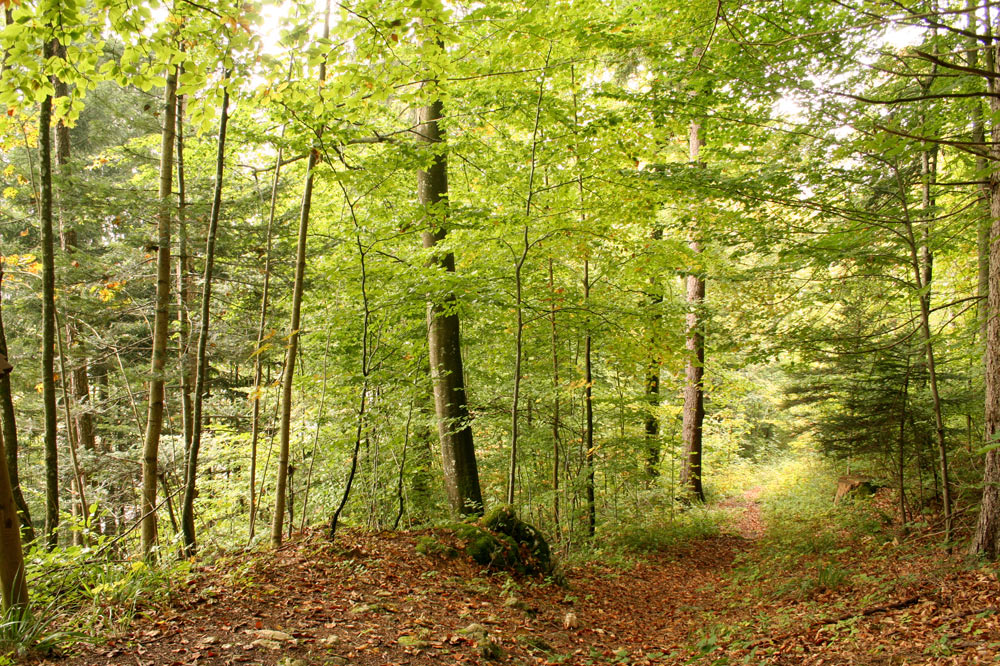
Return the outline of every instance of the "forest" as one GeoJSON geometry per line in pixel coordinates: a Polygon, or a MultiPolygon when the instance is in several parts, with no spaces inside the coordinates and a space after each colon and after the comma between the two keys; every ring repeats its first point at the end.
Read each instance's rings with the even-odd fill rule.
{"type": "Polygon", "coordinates": [[[0,661],[71,664],[649,664],[985,664],[1000,656],[1000,17],[990,0],[176,0],[4,0],[0,44],[0,661]]]}

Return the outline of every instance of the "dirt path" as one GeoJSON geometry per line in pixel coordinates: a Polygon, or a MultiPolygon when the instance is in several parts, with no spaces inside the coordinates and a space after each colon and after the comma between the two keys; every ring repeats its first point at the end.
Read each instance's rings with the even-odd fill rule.
{"type": "Polygon", "coordinates": [[[763,536],[765,528],[761,515],[761,507],[759,499],[763,491],[763,486],[755,486],[745,491],[741,496],[728,498],[718,505],[730,512],[732,517],[728,532],[732,531],[737,535],[754,542],[763,536]]]}

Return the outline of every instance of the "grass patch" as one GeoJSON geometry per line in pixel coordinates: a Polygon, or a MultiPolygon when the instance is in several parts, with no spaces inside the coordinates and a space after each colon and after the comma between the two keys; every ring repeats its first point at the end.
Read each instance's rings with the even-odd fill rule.
{"type": "Polygon", "coordinates": [[[720,526],[727,516],[725,511],[705,506],[694,506],[682,512],[677,512],[672,520],[665,517],[647,517],[640,523],[620,525],[615,531],[607,535],[605,541],[612,548],[628,552],[645,553],[668,550],[682,544],[720,535],[720,526]]]}

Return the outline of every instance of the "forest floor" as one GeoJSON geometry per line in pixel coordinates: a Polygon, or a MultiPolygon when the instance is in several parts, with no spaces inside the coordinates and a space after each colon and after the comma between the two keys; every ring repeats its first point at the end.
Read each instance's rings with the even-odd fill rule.
{"type": "Polygon", "coordinates": [[[898,541],[884,535],[792,535],[791,544],[770,533],[761,516],[758,487],[718,505],[730,517],[718,534],[664,550],[606,562],[592,560],[566,568],[567,585],[488,572],[462,556],[446,558],[417,554],[417,542],[430,535],[449,541],[448,530],[370,533],[345,532],[334,547],[312,533],[277,550],[234,555],[197,570],[168,606],[148,610],[124,633],[99,644],[77,646],[69,657],[44,662],[65,665],[209,665],[252,664],[294,666],[405,664],[842,664],[875,665],[1000,663],[1000,591],[996,568],[971,564],[930,545],[927,534],[898,541]]]}

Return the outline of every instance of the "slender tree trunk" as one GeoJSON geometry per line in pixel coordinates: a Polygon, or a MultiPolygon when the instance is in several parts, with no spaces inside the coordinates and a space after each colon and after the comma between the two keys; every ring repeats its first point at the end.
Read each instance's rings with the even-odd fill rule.
{"type": "MultiPolygon", "coordinates": [[[[255,531],[258,499],[256,495],[256,476],[258,447],[260,432],[260,410],[263,369],[263,350],[269,306],[272,251],[272,231],[275,218],[283,149],[279,146],[271,185],[270,200],[265,237],[264,275],[261,298],[260,313],[254,359],[254,385],[252,398],[251,442],[249,496],[249,539],[253,539],[255,531]]],[[[281,132],[281,137],[284,137],[285,127],[281,132]]]]}
{"type": "MultiPolygon", "coordinates": [[[[271,544],[275,547],[281,546],[289,465],[291,417],[293,379],[297,354],[301,321],[301,311],[306,263],[308,232],[316,165],[319,159],[319,149],[314,147],[310,150],[307,162],[305,183],[302,196],[298,232],[292,300],[292,309],[286,357],[282,375],[279,438],[279,452],[278,469],[275,490],[275,506],[271,528],[271,544]]],[[[329,39],[330,9],[330,0],[326,1],[324,18],[323,39],[329,39]]],[[[326,77],[326,61],[322,60],[319,65],[318,80],[323,83],[326,77]]]]}
{"type": "MultiPolygon", "coordinates": [[[[48,95],[42,103],[39,118],[38,144],[39,148],[41,197],[40,206],[40,228],[43,284],[42,317],[42,369],[46,495],[46,511],[45,532],[48,548],[55,548],[58,542],[57,528],[59,521],[59,489],[56,396],[54,361],[55,345],[55,285],[51,133],[52,95],[48,95]]],[[[51,58],[54,54],[54,43],[50,41],[44,45],[44,58],[51,58]]]]}
{"type": "MultiPolygon", "coordinates": [[[[0,417],[2,417],[2,435],[7,444],[5,448],[6,464],[14,503],[20,523],[22,536],[25,542],[34,541],[35,534],[28,507],[21,490],[18,469],[18,442],[15,415],[10,380],[9,371],[0,371],[0,417]]],[[[3,261],[0,261],[0,365],[10,365],[8,361],[8,351],[2,314],[3,261]]]]}
{"type": "MultiPolygon", "coordinates": [[[[10,482],[10,474],[6,467],[7,456],[2,435],[0,433],[0,594],[2,594],[2,610],[6,612],[15,607],[26,607],[28,603],[28,592],[26,582],[26,576],[17,511],[10,482]]],[[[4,356],[0,356],[0,374],[7,376],[12,369],[4,356]]]]}
{"type": "MultiPolygon", "coordinates": [[[[441,449],[445,484],[451,508],[454,514],[473,515],[482,514],[483,504],[471,427],[469,417],[460,339],[460,327],[455,294],[450,292],[438,302],[428,303],[427,321],[430,368],[441,449]]],[[[448,204],[447,160],[444,152],[437,152],[434,161],[427,170],[419,170],[417,176],[418,202],[425,209],[428,229],[422,235],[423,246],[431,250],[447,236],[446,221],[448,204]]],[[[439,123],[443,108],[441,101],[436,101],[418,110],[418,125],[415,131],[421,141],[434,146],[444,141],[439,123]]],[[[431,265],[450,274],[455,272],[455,260],[452,252],[440,253],[435,251],[429,260],[431,265]]]]}
{"type": "MultiPolygon", "coordinates": [[[[2,435],[6,441],[5,454],[9,479],[14,503],[21,526],[21,535],[25,542],[34,541],[35,534],[29,511],[20,486],[18,467],[18,444],[16,422],[8,367],[8,370],[0,370],[0,417],[2,417],[2,435]]],[[[3,264],[0,260],[0,365],[9,366],[7,344],[2,315],[3,264]]],[[[12,25],[13,20],[11,6],[4,6],[4,26],[12,25]]],[[[6,67],[6,52],[4,52],[0,66],[0,75],[6,67]]]]}
{"type": "MultiPolygon", "coordinates": [[[[190,311],[193,292],[191,285],[192,281],[191,258],[189,254],[188,241],[186,187],[184,153],[184,128],[185,96],[178,96],[176,112],[177,227],[178,234],[178,255],[176,275],[178,338],[178,358],[180,370],[180,397],[182,417],[183,446],[186,460],[190,450],[194,429],[192,393],[194,389],[195,362],[192,351],[190,330],[191,326],[190,311]]],[[[183,68],[179,68],[178,74],[182,74],[183,68]]]]}
{"type": "Polygon", "coordinates": [[[516,315],[515,346],[514,381],[511,411],[511,442],[507,484],[506,503],[510,506],[514,503],[518,448],[519,428],[519,408],[523,351],[523,332],[524,328],[522,282],[522,270],[528,251],[528,229],[527,224],[524,228],[524,242],[523,251],[515,265],[516,315]]]}
{"type": "Polygon", "coordinates": [[[905,462],[905,427],[907,411],[909,381],[911,369],[909,355],[907,355],[907,366],[900,398],[900,421],[898,447],[897,472],[900,518],[901,524],[905,526],[907,522],[904,478],[905,462]]]}
{"type": "MultiPolygon", "coordinates": [[[[682,424],[683,449],[679,485],[688,496],[700,502],[704,501],[702,478],[702,440],[704,413],[704,396],[703,383],[705,352],[703,310],[706,288],[705,279],[695,272],[686,277],[688,312],[686,316],[686,343],[687,355],[682,424]]],[[[689,137],[689,156],[692,163],[698,164],[700,144],[699,124],[692,120],[689,137]]],[[[688,244],[695,257],[700,257],[702,248],[696,228],[688,244]]]]}
{"type": "Polygon", "coordinates": [[[398,504],[397,512],[392,529],[397,530],[405,510],[405,505],[404,482],[407,454],[409,446],[411,427],[414,406],[411,398],[404,430],[404,439],[399,468],[399,473],[397,479],[397,487],[396,491],[398,504]]]}
{"type": "MultiPolygon", "coordinates": [[[[645,381],[645,389],[647,408],[644,418],[644,426],[647,452],[646,471],[648,479],[654,479],[659,476],[659,467],[661,452],[661,447],[659,435],[660,425],[656,410],[659,406],[660,396],[660,374],[662,362],[657,348],[660,321],[662,316],[660,309],[663,299],[662,294],[658,292],[658,281],[655,276],[649,280],[652,291],[648,304],[652,311],[650,318],[649,356],[645,381]]],[[[651,239],[655,244],[662,239],[663,232],[661,227],[656,227],[651,234],[651,239]]]]}
{"type": "Polygon", "coordinates": [[[177,70],[175,66],[168,66],[164,94],[164,118],[162,130],[157,235],[157,266],[156,301],[153,330],[147,423],[143,450],[141,546],[144,557],[150,557],[157,540],[156,506],[159,444],[162,431],[165,399],[164,376],[168,337],[171,272],[170,268],[171,232],[171,194],[173,179],[173,152],[175,137],[177,70]]]}
{"type": "Polygon", "coordinates": [[[560,422],[560,396],[558,343],[556,315],[557,308],[554,281],[553,261],[550,257],[548,262],[550,302],[551,351],[552,365],[553,399],[552,433],[553,443],[552,481],[553,493],[553,516],[556,536],[561,534],[560,523],[560,455],[561,451],[560,422]]]}
{"type": "Polygon", "coordinates": [[[193,432],[187,464],[181,523],[183,534],[183,552],[188,558],[196,553],[196,538],[194,520],[194,500],[196,495],[197,466],[202,434],[203,406],[207,388],[209,362],[207,352],[211,310],[211,299],[217,231],[221,210],[227,128],[229,115],[229,71],[223,77],[223,95],[217,145],[216,169],[213,199],[206,242],[205,262],[196,365],[196,380],[194,397],[193,432]]]}
{"type": "MultiPolygon", "coordinates": [[[[79,447],[92,451],[95,447],[95,436],[92,416],[87,409],[89,401],[88,363],[85,357],[78,359],[67,358],[71,350],[77,346],[77,327],[68,316],[60,325],[56,311],[57,337],[60,365],[59,373],[62,386],[65,417],[67,446],[73,463],[78,502],[73,505],[74,516],[79,517],[83,525],[87,525],[89,508],[86,499],[86,476],[79,463],[78,454],[79,447]],[[66,346],[62,344],[61,332],[65,331],[66,346]],[[70,392],[74,403],[71,409],[70,392]],[[75,407],[75,418],[70,414],[75,407]]],[[[59,181],[53,196],[59,220],[60,246],[64,255],[69,256],[74,252],[78,243],[77,234],[73,224],[67,221],[68,213],[64,205],[64,196],[68,183],[71,146],[69,128],[61,118],[55,126],[55,164],[59,181]]],[[[70,93],[68,85],[58,77],[53,77],[54,97],[59,98],[68,98],[70,93]]],[[[56,39],[53,43],[54,56],[65,59],[65,47],[56,39]]],[[[73,545],[83,545],[83,535],[80,530],[73,530],[73,545]]]]}
{"type": "MultiPolygon", "coordinates": [[[[977,251],[978,265],[977,293],[979,300],[976,309],[980,340],[986,341],[987,324],[989,277],[990,232],[992,219],[990,213],[990,187],[987,183],[979,186],[979,193],[982,203],[982,216],[977,226],[977,251]]],[[[983,110],[980,102],[975,100],[972,112],[971,140],[975,146],[981,150],[985,149],[985,136],[983,110]]],[[[979,41],[974,37],[970,37],[966,54],[968,66],[976,70],[979,66],[979,41]]],[[[968,0],[967,7],[968,32],[974,35],[978,30],[978,22],[976,14],[979,3],[974,0],[968,0]]],[[[977,153],[975,160],[977,180],[989,178],[988,161],[985,155],[977,153]]],[[[986,48],[984,52],[985,61],[984,65],[988,71],[993,71],[995,57],[993,48],[986,48]]],[[[992,88],[992,84],[987,81],[987,86],[992,88]]]]}
{"type": "MultiPolygon", "coordinates": [[[[355,230],[355,242],[358,253],[360,266],[360,285],[363,311],[361,337],[360,369],[363,380],[360,392],[355,439],[350,468],[340,503],[331,517],[329,535],[331,541],[335,539],[340,517],[348,501],[357,470],[359,453],[363,437],[367,443],[365,432],[365,424],[367,416],[367,406],[372,349],[375,345],[371,333],[371,310],[368,292],[368,276],[366,260],[366,250],[362,242],[361,229],[356,216],[354,207],[346,187],[341,183],[344,196],[350,210],[355,230]]],[[[372,472],[373,485],[378,482],[377,466],[372,472]]],[[[374,505],[375,492],[373,488],[373,498],[372,505],[374,505]]]]}
{"type": "Polygon", "coordinates": [[[527,188],[522,250],[515,263],[516,314],[514,383],[511,413],[511,443],[506,501],[508,505],[514,505],[515,485],[517,475],[517,463],[519,428],[519,407],[522,372],[524,319],[522,272],[530,248],[529,237],[529,228],[534,190],[533,185],[536,172],[540,117],[545,81],[544,71],[546,71],[551,53],[550,48],[542,75],[539,80],[531,147],[530,167],[527,188]]]}
{"type": "Polygon", "coordinates": [[[275,490],[275,505],[271,528],[271,542],[273,547],[280,547],[283,539],[283,523],[286,504],[286,494],[289,465],[292,395],[294,373],[299,337],[299,328],[301,324],[301,309],[306,261],[308,225],[313,187],[314,171],[318,158],[316,149],[311,149],[307,164],[307,172],[301,205],[292,300],[292,311],[290,323],[290,331],[282,375],[280,412],[278,469],[275,490]]]}
{"type": "MultiPolygon", "coordinates": [[[[919,301],[921,334],[925,354],[935,422],[935,430],[945,523],[945,543],[950,542],[953,528],[953,517],[947,449],[944,430],[943,413],[939,390],[930,319],[933,252],[930,248],[930,231],[933,202],[930,191],[930,185],[933,179],[933,171],[929,156],[925,151],[922,196],[923,217],[919,249],[908,209],[904,210],[907,235],[911,256],[911,264],[919,301]]],[[[905,193],[904,184],[900,180],[901,196],[905,193]]]]}
{"type": "MultiPolygon", "coordinates": [[[[584,342],[584,438],[586,473],[587,533],[589,537],[594,537],[596,529],[595,467],[594,430],[594,425],[592,395],[593,384],[592,363],[592,333],[588,322],[584,342]]],[[[585,258],[583,284],[585,309],[589,308],[590,291],[591,287],[590,278],[590,260],[585,258]]]]}
{"type": "MultiPolygon", "coordinates": [[[[69,386],[75,405],[74,425],[78,445],[88,451],[94,450],[96,440],[93,416],[89,409],[90,397],[88,370],[88,362],[85,356],[79,355],[78,359],[70,356],[69,386]]],[[[60,225],[60,243],[62,252],[68,256],[75,252],[78,242],[77,232],[73,224],[66,220],[68,213],[65,206],[63,193],[68,186],[69,166],[71,147],[69,127],[60,119],[55,128],[55,162],[58,174],[61,180],[60,187],[56,187],[60,225]]],[[[64,317],[67,351],[71,354],[78,345],[78,332],[76,326],[69,317],[64,317]]],[[[55,97],[69,97],[69,85],[57,78],[53,78],[55,97]]],[[[54,44],[55,56],[65,59],[65,49],[57,40],[54,44]]]]}

